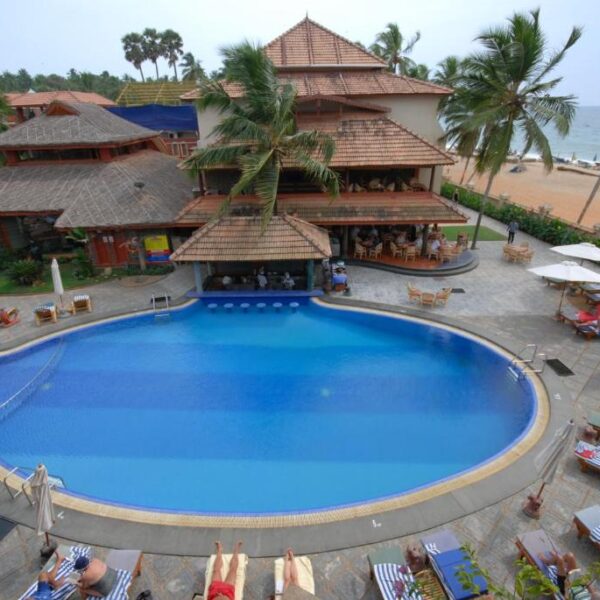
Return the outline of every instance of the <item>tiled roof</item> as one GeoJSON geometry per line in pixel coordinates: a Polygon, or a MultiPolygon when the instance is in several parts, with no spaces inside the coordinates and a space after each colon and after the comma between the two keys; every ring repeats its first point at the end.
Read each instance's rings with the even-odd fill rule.
{"type": "MultiPolygon", "coordinates": [[[[320,95],[325,96],[371,96],[429,94],[440,95],[451,95],[452,90],[432,83],[394,74],[384,70],[365,70],[358,71],[317,72],[307,73],[279,73],[278,78],[283,83],[292,83],[296,88],[299,97],[320,95]]],[[[224,82],[223,87],[232,98],[239,98],[244,94],[240,85],[233,83],[224,82]]],[[[199,97],[198,90],[195,89],[183,95],[182,99],[192,100],[199,97]]]]}
{"type": "Polygon", "coordinates": [[[31,92],[15,94],[7,94],[10,104],[13,108],[26,107],[37,107],[46,106],[50,104],[54,101],[82,103],[89,103],[104,107],[109,106],[114,106],[115,102],[96,93],[64,90],[66,91],[35,92],[31,92]]]}
{"type": "Polygon", "coordinates": [[[91,146],[114,143],[121,143],[157,137],[157,132],[139,126],[117,116],[94,104],[53,102],[45,113],[17,125],[0,135],[0,149],[72,146],[87,145],[91,146]],[[51,114],[56,110],[57,114],[51,114]]]}
{"type": "Polygon", "coordinates": [[[265,46],[265,53],[277,68],[312,67],[318,67],[339,65],[371,67],[381,67],[387,65],[384,61],[356,44],[313,21],[307,17],[265,46]]]}
{"type": "Polygon", "coordinates": [[[155,83],[131,82],[125,85],[117,99],[117,104],[124,106],[133,106],[151,104],[180,105],[182,96],[196,89],[196,81],[181,81],[179,82],[165,82],[155,83]]]}
{"type": "MultiPolygon", "coordinates": [[[[464,223],[468,219],[448,202],[436,194],[429,192],[366,192],[362,193],[344,193],[334,200],[323,194],[278,194],[278,214],[292,214],[312,223],[321,225],[374,223],[379,224],[450,223],[464,223]]],[[[191,201],[181,212],[176,219],[177,225],[190,227],[202,225],[214,217],[225,197],[221,196],[205,196],[191,201]]],[[[261,200],[255,196],[239,196],[232,201],[231,213],[250,214],[260,210],[261,200]]]]}
{"type": "Polygon", "coordinates": [[[403,166],[425,166],[454,164],[452,157],[434,145],[390,119],[361,113],[351,114],[342,114],[340,120],[330,113],[327,118],[311,119],[304,117],[298,121],[298,128],[302,130],[314,129],[328,134],[334,139],[336,147],[335,153],[330,163],[331,167],[403,166]]]}
{"type": "Polygon", "coordinates": [[[28,165],[0,168],[0,215],[36,212],[43,214],[62,213],[56,224],[60,228],[85,227],[102,227],[172,222],[191,197],[191,184],[189,178],[177,168],[177,158],[153,150],[145,150],[108,163],[103,162],[76,164],[28,165]],[[137,182],[144,183],[143,189],[138,189],[133,185],[137,182]]]}
{"type": "Polygon", "coordinates": [[[197,231],[170,256],[172,261],[265,261],[323,259],[331,256],[331,248],[327,231],[295,217],[286,215],[274,216],[263,231],[261,217],[225,217],[209,223],[197,231]]]}

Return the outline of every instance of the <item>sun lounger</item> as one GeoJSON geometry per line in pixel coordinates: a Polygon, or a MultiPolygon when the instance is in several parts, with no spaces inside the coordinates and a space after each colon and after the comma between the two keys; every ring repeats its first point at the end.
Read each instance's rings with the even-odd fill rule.
{"type": "Polygon", "coordinates": [[[579,441],[575,449],[575,453],[581,469],[584,472],[588,470],[600,471],[600,447],[588,443],[583,441],[579,441]]]}
{"type": "Polygon", "coordinates": [[[472,590],[465,590],[456,575],[461,569],[469,573],[474,573],[474,567],[469,558],[452,532],[448,530],[443,530],[420,539],[427,554],[433,569],[445,590],[450,600],[464,600],[486,594],[488,586],[485,578],[479,575],[474,575],[473,582],[480,589],[477,594],[472,590]]]}
{"type": "Polygon", "coordinates": [[[51,322],[56,323],[58,319],[56,306],[52,303],[48,303],[37,307],[34,310],[34,314],[36,323],[39,327],[42,323],[51,322]]]}
{"type": "MultiPolygon", "coordinates": [[[[91,557],[91,547],[69,546],[61,546],[58,550],[66,559],[58,570],[57,577],[58,579],[66,577],[73,572],[75,560],[81,556],[91,557]]],[[[52,592],[52,600],[65,600],[71,596],[77,589],[75,584],[68,582],[52,592]]],[[[36,580],[18,600],[24,600],[33,595],[37,588],[37,577],[36,580]]],[[[55,566],[55,557],[53,556],[48,562],[43,570],[50,571],[55,566]]]]}
{"type": "Polygon", "coordinates": [[[525,559],[553,582],[556,583],[556,570],[547,565],[542,561],[541,556],[548,555],[552,552],[556,552],[561,555],[562,552],[551,539],[545,531],[540,529],[519,535],[515,543],[519,551],[520,556],[525,559]]]}
{"type": "Polygon", "coordinates": [[[597,320],[583,324],[575,324],[576,329],[576,333],[583,335],[587,340],[592,339],[600,336],[600,325],[597,320]]]}
{"type": "Polygon", "coordinates": [[[573,522],[577,530],[578,538],[584,537],[589,537],[592,542],[600,549],[600,505],[593,505],[575,513],[574,516],[573,522]]]}
{"type": "MultiPolygon", "coordinates": [[[[102,597],[106,600],[126,600],[128,596],[128,591],[134,578],[141,574],[142,552],[138,550],[110,550],[104,562],[110,567],[117,571],[117,579],[114,586],[108,596],[102,597]]],[[[89,596],[87,600],[95,600],[94,596],[89,596]]]]}
{"type": "MultiPolygon", "coordinates": [[[[305,556],[295,556],[294,558],[298,574],[298,586],[308,594],[315,596],[315,588],[312,564],[309,558],[305,556]]],[[[284,578],[285,558],[280,558],[275,560],[274,565],[275,595],[275,599],[288,598],[290,594],[286,591],[283,595],[284,583],[284,578]]]]}
{"type": "MultiPolygon", "coordinates": [[[[247,554],[239,554],[239,561],[236,581],[235,600],[242,600],[243,596],[248,558],[247,554]]],[[[211,555],[207,563],[205,579],[204,598],[208,598],[208,591],[212,578],[214,563],[217,555],[211,555]]],[[[228,571],[232,556],[232,554],[223,554],[223,559],[222,576],[225,577],[228,571]]]]}
{"type": "Polygon", "coordinates": [[[587,420],[588,425],[590,426],[598,432],[600,433],[600,412],[596,411],[589,411],[588,415],[587,420]]]}
{"type": "Polygon", "coordinates": [[[573,324],[579,321],[579,316],[580,310],[570,305],[566,305],[568,306],[563,306],[558,316],[559,320],[563,322],[567,322],[573,324]]]}
{"type": "Polygon", "coordinates": [[[87,294],[81,294],[79,295],[75,295],[72,300],[70,305],[67,310],[74,315],[80,312],[92,312],[92,302],[90,296],[87,294]]]}
{"type": "Polygon", "coordinates": [[[374,576],[382,596],[386,600],[397,600],[400,598],[403,600],[422,600],[422,596],[417,587],[415,579],[409,568],[406,564],[388,563],[378,563],[374,565],[374,576]]]}

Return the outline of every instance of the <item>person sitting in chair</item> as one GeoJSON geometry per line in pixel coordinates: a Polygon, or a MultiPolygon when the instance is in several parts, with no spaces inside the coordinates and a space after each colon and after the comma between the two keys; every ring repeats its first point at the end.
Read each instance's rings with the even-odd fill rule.
{"type": "Polygon", "coordinates": [[[340,291],[347,289],[347,275],[344,270],[340,268],[336,268],[333,275],[332,279],[332,283],[335,291],[340,291]]]}
{"type": "Polygon", "coordinates": [[[285,272],[284,276],[282,280],[282,284],[283,288],[287,290],[291,290],[295,287],[295,283],[294,279],[290,276],[289,272],[285,272]]]}
{"type": "Polygon", "coordinates": [[[258,288],[261,290],[266,290],[268,285],[268,280],[265,274],[264,267],[261,267],[257,275],[257,280],[258,288]]]}

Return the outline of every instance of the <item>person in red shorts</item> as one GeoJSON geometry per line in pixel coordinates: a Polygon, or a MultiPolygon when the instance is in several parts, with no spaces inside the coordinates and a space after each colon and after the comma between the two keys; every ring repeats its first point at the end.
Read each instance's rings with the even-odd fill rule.
{"type": "Polygon", "coordinates": [[[217,552],[213,568],[211,583],[209,587],[207,600],[235,600],[235,591],[236,579],[239,561],[238,555],[243,543],[239,541],[235,546],[227,575],[223,581],[222,574],[223,561],[222,554],[222,544],[218,541],[215,543],[217,552]]]}

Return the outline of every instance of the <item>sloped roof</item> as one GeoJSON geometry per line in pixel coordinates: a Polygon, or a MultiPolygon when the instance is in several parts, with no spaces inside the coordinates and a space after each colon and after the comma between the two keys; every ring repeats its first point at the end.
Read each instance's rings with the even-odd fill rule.
{"type": "MultiPolygon", "coordinates": [[[[432,192],[362,192],[358,193],[343,193],[334,200],[322,193],[302,194],[278,194],[278,214],[289,214],[317,225],[359,224],[465,223],[468,219],[464,214],[454,208],[449,202],[432,192]]],[[[224,196],[204,196],[193,200],[181,211],[176,220],[178,225],[189,227],[201,225],[211,220],[218,211],[225,198],[224,196]]],[[[232,213],[250,213],[259,211],[262,201],[257,196],[245,195],[232,200],[230,209],[232,213]]]]}
{"type": "Polygon", "coordinates": [[[330,113],[321,118],[317,118],[305,115],[298,119],[298,127],[301,131],[314,129],[328,134],[334,139],[336,148],[335,153],[330,163],[330,167],[409,166],[425,166],[454,164],[452,157],[441,149],[387,117],[362,113],[350,113],[342,114],[330,113]]]}
{"type": "Polygon", "coordinates": [[[30,92],[15,94],[9,94],[9,103],[13,108],[26,107],[37,107],[46,106],[55,101],[82,103],[89,103],[104,107],[111,106],[115,106],[115,102],[99,94],[92,92],[84,92],[66,90],[62,91],[36,92],[30,92]]]}
{"type": "Polygon", "coordinates": [[[17,125],[0,135],[0,149],[72,146],[88,145],[93,146],[115,143],[121,143],[152,138],[157,136],[156,132],[134,124],[111,113],[107,110],[94,104],[55,102],[50,105],[45,113],[17,125]]]}
{"type": "Polygon", "coordinates": [[[151,104],[156,104],[177,105],[181,104],[181,97],[192,90],[196,89],[197,85],[195,81],[186,81],[175,82],[131,82],[126,84],[117,98],[117,104],[123,106],[133,106],[151,104]]]}
{"type": "Polygon", "coordinates": [[[85,227],[103,227],[160,223],[170,223],[190,200],[192,193],[190,179],[177,168],[178,158],[151,150],[145,150],[111,162],[78,163],[43,165],[28,165],[0,168],[0,215],[30,213],[62,213],[55,225],[60,228],[85,227]],[[143,189],[138,189],[133,185],[137,182],[143,182],[143,189]]]}
{"type": "Polygon", "coordinates": [[[277,68],[296,68],[338,66],[350,67],[354,66],[382,68],[386,66],[385,61],[350,41],[306,17],[301,21],[265,46],[265,53],[277,68]]]}
{"type": "Polygon", "coordinates": [[[274,216],[263,231],[261,217],[225,217],[209,223],[197,231],[170,256],[172,261],[223,261],[227,262],[324,259],[332,255],[328,232],[305,221],[288,215],[274,216]]]}

